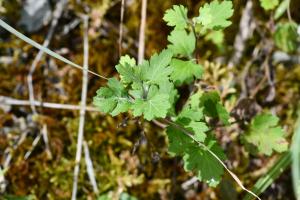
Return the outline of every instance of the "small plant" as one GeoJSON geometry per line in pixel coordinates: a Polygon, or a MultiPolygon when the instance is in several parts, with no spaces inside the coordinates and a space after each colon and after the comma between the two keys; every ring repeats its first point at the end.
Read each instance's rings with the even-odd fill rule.
{"type": "MultiPolygon", "coordinates": [[[[119,74],[119,78],[109,78],[107,86],[99,89],[93,103],[103,112],[114,116],[127,112],[134,117],[143,118],[148,121],[159,121],[167,124],[166,133],[168,139],[169,155],[181,157],[184,162],[184,169],[195,174],[199,180],[205,182],[210,186],[215,187],[220,182],[225,168],[242,189],[250,193],[244,199],[251,199],[250,194],[259,199],[258,195],[263,191],[292,163],[293,180],[296,196],[299,196],[299,128],[295,131],[292,148],[288,151],[288,143],[285,137],[285,133],[279,124],[279,118],[271,114],[263,113],[253,117],[248,117],[246,121],[241,120],[243,116],[236,114],[231,116],[222,103],[218,90],[202,89],[199,82],[205,72],[201,64],[197,51],[199,38],[203,36],[205,40],[209,40],[224,52],[223,44],[224,36],[223,30],[232,24],[229,19],[233,16],[232,1],[214,1],[204,4],[199,10],[199,16],[188,18],[188,9],[182,5],[176,5],[167,10],[163,18],[167,25],[174,28],[168,36],[169,45],[162,51],[153,55],[149,60],[145,60],[141,63],[137,63],[135,59],[127,55],[121,57],[119,63],[115,68],[119,74]],[[262,154],[269,156],[276,152],[281,153],[286,151],[268,173],[254,185],[255,194],[244,187],[238,177],[229,170],[224,163],[226,156],[222,148],[215,137],[214,128],[221,126],[229,126],[237,121],[249,126],[239,138],[246,149],[253,154],[262,154]],[[189,85],[190,93],[188,97],[181,93],[180,87],[189,85]]],[[[290,16],[290,0],[260,0],[260,5],[266,12],[274,14],[271,20],[272,24],[277,20],[275,24],[269,28],[275,47],[287,53],[296,53],[299,42],[299,28],[297,24],[290,16]],[[281,18],[286,11],[289,21],[281,18]]],[[[89,72],[101,78],[108,79],[94,72],[87,70],[28,38],[0,19],[0,26],[30,44],[44,52],[72,66],[89,72]]],[[[122,193],[123,198],[132,198],[128,193],[122,193]]],[[[106,193],[98,198],[109,198],[110,194],[106,193]]],[[[6,12],[1,7],[2,1],[0,0],[0,12],[6,12]]],[[[4,176],[4,172],[0,171],[0,175],[4,176]]]]}
{"type": "MultiPolygon", "coordinates": [[[[204,4],[199,10],[199,16],[189,19],[187,15],[188,9],[181,5],[175,5],[170,9],[166,11],[163,19],[174,29],[168,37],[169,44],[166,49],[139,64],[134,59],[127,55],[120,58],[119,64],[115,67],[120,76],[120,81],[116,78],[110,78],[106,87],[99,88],[93,102],[102,112],[109,113],[113,116],[126,112],[130,113],[135,117],[142,117],[148,121],[158,120],[168,124],[166,131],[169,143],[169,153],[173,156],[179,156],[183,158],[185,170],[194,172],[200,181],[204,181],[211,186],[216,186],[220,181],[226,166],[222,163],[227,157],[215,138],[213,131],[217,123],[208,123],[213,121],[226,126],[230,126],[230,117],[229,113],[222,104],[218,91],[205,91],[193,84],[201,78],[204,71],[196,58],[195,52],[198,37],[213,31],[221,31],[232,23],[228,19],[233,15],[232,2],[228,1],[219,2],[217,0],[204,4]],[[175,109],[178,100],[181,95],[177,88],[188,83],[194,88],[183,107],[180,111],[175,109]]],[[[274,151],[281,152],[287,150],[288,145],[285,139],[283,130],[277,124],[279,118],[268,114],[262,114],[253,119],[247,131],[241,139],[247,147],[258,153],[269,155],[274,151]]]]}

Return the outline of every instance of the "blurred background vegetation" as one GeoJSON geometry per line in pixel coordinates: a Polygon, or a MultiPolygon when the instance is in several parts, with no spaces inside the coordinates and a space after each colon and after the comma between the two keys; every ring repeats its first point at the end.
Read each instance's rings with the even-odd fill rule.
{"type": "MultiPolygon", "coordinates": [[[[199,39],[197,45],[199,60],[205,68],[203,84],[219,90],[226,108],[232,111],[243,108],[244,120],[263,110],[269,110],[279,116],[281,124],[287,132],[287,138],[291,141],[297,116],[297,108],[300,98],[300,68],[299,41],[300,1],[292,0],[289,9],[264,10],[261,6],[259,0],[233,0],[234,10],[232,25],[223,32],[211,32],[199,39]],[[265,66],[268,62],[268,74],[265,66]]],[[[79,119],[79,110],[54,109],[36,106],[37,112],[33,112],[29,105],[8,105],[7,98],[28,101],[29,97],[27,77],[30,72],[30,67],[38,52],[35,48],[0,28],[0,199],[71,199],[79,119]],[[42,131],[46,126],[47,141],[43,136],[42,131]]],[[[218,188],[210,188],[204,183],[193,181],[193,174],[184,172],[181,159],[168,156],[166,136],[163,129],[155,124],[131,118],[125,114],[114,118],[94,111],[87,111],[84,130],[84,137],[92,160],[99,193],[95,193],[89,179],[84,153],[81,160],[77,195],[78,199],[120,199],[124,200],[145,199],[221,199],[230,200],[241,199],[245,194],[227,173],[218,188]]],[[[141,9],[141,0],[125,0],[123,27],[123,38],[120,45],[119,39],[121,0],[70,0],[63,7],[49,45],[50,49],[81,65],[83,61],[83,31],[82,15],[86,14],[89,18],[88,34],[89,44],[89,69],[106,77],[117,75],[114,67],[118,62],[120,55],[128,54],[137,58],[141,9]]],[[[40,60],[33,74],[35,101],[77,105],[81,102],[82,78],[82,71],[74,68],[45,54],[40,60]]],[[[38,43],[43,43],[54,19],[53,14],[60,0],[0,0],[0,18],[38,43]]],[[[243,126],[236,124],[228,128],[219,127],[215,130],[218,138],[228,157],[226,163],[248,188],[252,187],[258,179],[266,174],[281,155],[268,157],[260,155],[253,156],[245,151],[237,137],[243,132],[243,126]]],[[[165,10],[176,4],[182,4],[188,7],[190,16],[196,16],[200,6],[207,2],[203,0],[148,0],[145,36],[145,59],[165,48],[170,29],[162,19],[165,10]]],[[[288,167],[262,194],[262,199],[294,199],[291,172],[288,167]]],[[[99,87],[105,85],[105,80],[89,74],[87,104],[92,106],[92,98],[99,87]]],[[[183,93],[187,88],[181,88],[183,93]]]]}

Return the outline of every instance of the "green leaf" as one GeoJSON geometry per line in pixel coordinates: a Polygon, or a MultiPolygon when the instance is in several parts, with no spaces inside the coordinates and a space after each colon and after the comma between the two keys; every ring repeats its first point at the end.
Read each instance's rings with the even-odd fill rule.
{"type": "Polygon", "coordinates": [[[166,21],[168,26],[175,26],[175,29],[183,29],[187,28],[187,23],[188,19],[187,14],[187,8],[182,5],[175,5],[170,9],[168,9],[165,13],[164,18],[163,16],[164,21],[166,21]]]}
{"type": "Polygon", "coordinates": [[[286,52],[294,52],[297,48],[299,44],[297,30],[297,25],[294,23],[287,22],[285,23],[280,23],[277,25],[274,37],[275,42],[276,46],[286,52]]]}
{"type": "Polygon", "coordinates": [[[205,40],[210,41],[214,44],[219,47],[222,46],[222,45],[224,41],[224,32],[220,30],[214,31],[215,30],[211,31],[207,34],[206,33],[205,40]]]}
{"type": "Polygon", "coordinates": [[[170,102],[169,101],[169,94],[160,93],[157,87],[153,85],[152,85],[149,90],[146,100],[142,99],[136,99],[132,105],[133,113],[134,116],[140,116],[143,114],[145,119],[149,121],[155,118],[165,118],[167,113],[171,106],[170,102]]]}
{"type": "Polygon", "coordinates": [[[172,33],[168,36],[168,40],[171,44],[168,45],[168,48],[172,51],[174,55],[179,55],[188,57],[192,57],[191,56],[195,49],[195,45],[196,41],[195,37],[193,34],[193,33],[188,34],[185,30],[175,30],[171,32],[172,33]]]}
{"type": "MultiPolygon", "coordinates": [[[[198,145],[196,144],[195,144],[188,147],[183,157],[184,163],[184,167],[186,171],[193,171],[197,174],[197,178],[202,181],[204,181],[211,186],[214,187],[219,183],[224,172],[224,171],[223,167],[215,157],[213,157],[209,151],[205,150],[198,145]]],[[[208,137],[205,142],[205,145],[215,154],[223,161],[226,157],[222,150],[222,148],[210,137],[208,137]]]]}
{"type": "Polygon", "coordinates": [[[194,131],[194,139],[198,142],[204,142],[204,141],[206,137],[206,136],[205,132],[209,130],[206,124],[207,123],[202,122],[192,121],[187,125],[184,127],[188,129],[188,130],[192,130],[193,133],[194,131]]]}
{"type": "Polygon", "coordinates": [[[227,20],[233,15],[232,2],[230,1],[223,1],[220,3],[216,0],[212,1],[214,2],[204,4],[204,6],[200,7],[199,12],[199,17],[195,18],[195,22],[200,24],[202,25],[204,29],[212,29],[217,30],[225,28],[231,25],[231,21],[227,20]]]}
{"type": "Polygon", "coordinates": [[[123,192],[124,193],[121,193],[119,200],[139,200],[137,198],[127,193],[123,192]]]}
{"type": "Polygon", "coordinates": [[[202,74],[203,74],[203,70],[202,66],[197,64],[190,60],[191,61],[184,61],[177,59],[172,59],[171,64],[172,69],[173,67],[173,71],[171,75],[171,80],[173,80],[174,81],[176,85],[180,85],[184,83],[190,83],[194,80],[194,76],[196,78],[201,78],[202,74]]]}
{"type": "Polygon", "coordinates": [[[192,139],[184,133],[176,128],[172,127],[174,126],[171,126],[167,127],[167,134],[169,142],[168,141],[169,146],[168,148],[168,152],[173,156],[177,155],[178,156],[183,156],[185,152],[189,146],[194,145],[192,139]]]}
{"type": "Polygon", "coordinates": [[[169,65],[171,61],[171,59],[173,55],[171,51],[169,50],[164,50],[159,54],[155,54],[151,57],[150,61],[150,65],[148,69],[144,71],[144,76],[149,82],[159,84],[161,81],[168,80],[168,76],[172,73],[172,69],[169,65]]]}
{"type": "Polygon", "coordinates": [[[277,8],[274,14],[274,19],[276,20],[280,18],[286,11],[288,8],[290,4],[290,0],[283,0],[277,8]]]}
{"type": "Polygon", "coordinates": [[[113,116],[120,114],[118,113],[126,112],[128,111],[131,105],[131,103],[124,87],[116,78],[110,78],[108,81],[108,87],[103,87],[98,90],[96,95],[93,100],[94,105],[99,108],[100,111],[105,113],[109,113],[113,116]]]}
{"type": "Polygon", "coordinates": [[[190,96],[188,102],[188,103],[191,107],[193,109],[198,109],[200,106],[200,100],[203,93],[201,91],[197,91],[197,92],[190,96]]]}
{"type": "MultiPolygon", "coordinates": [[[[292,160],[290,151],[288,151],[281,155],[276,161],[268,171],[262,177],[258,179],[254,186],[251,190],[253,192],[257,195],[259,196],[271,185],[275,182],[277,178],[281,176],[285,171],[286,169],[290,167],[292,160]]],[[[253,200],[253,195],[249,193],[247,193],[243,200],[253,200]]]]}
{"type": "MultiPolygon", "coordinates": [[[[196,173],[199,180],[207,183],[211,186],[216,186],[219,182],[223,173],[223,166],[219,162],[212,154],[197,143],[202,141],[205,146],[209,149],[217,156],[223,161],[226,157],[221,148],[214,139],[210,135],[204,139],[201,134],[195,134],[191,137],[187,135],[190,134],[181,129],[170,125],[167,129],[167,134],[169,142],[169,153],[174,156],[182,156],[184,161],[184,167],[186,171],[192,171],[196,173]]],[[[207,130],[204,123],[193,123],[191,124],[191,128],[198,132],[198,131],[202,132],[207,130]]],[[[177,124],[182,127],[185,122],[181,120],[176,121],[176,125],[177,124]]],[[[189,127],[184,130],[188,131],[189,127]]]]}
{"type": "Polygon", "coordinates": [[[120,59],[119,64],[115,67],[119,74],[120,74],[121,80],[122,82],[126,84],[134,82],[138,82],[141,79],[137,72],[137,69],[136,62],[134,58],[131,58],[127,55],[120,57],[120,59]]]}
{"type": "Polygon", "coordinates": [[[265,9],[263,10],[272,10],[279,4],[279,0],[260,0],[260,2],[261,6],[265,9]]]}
{"type": "Polygon", "coordinates": [[[209,92],[203,93],[201,97],[200,98],[200,106],[203,106],[204,108],[204,114],[208,116],[213,118],[217,118],[221,120],[225,125],[229,125],[229,121],[228,121],[230,117],[228,112],[227,111],[221,103],[220,97],[218,93],[214,91],[211,92],[209,92]]]}
{"type": "Polygon", "coordinates": [[[193,108],[191,106],[187,105],[188,106],[185,106],[178,116],[177,118],[179,119],[183,118],[187,118],[194,121],[198,121],[202,120],[204,115],[203,114],[203,107],[193,108]]]}
{"type": "Polygon", "coordinates": [[[35,199],[33,195],[26,196],[22,196],[8,195],[4,195],[4,200],[31,200],[35,199]]]}
{"type": "Polygon", "coordinates": [[[199,121],[203,120],[204,116],[204,107],[202,106],[200,106],[200,99],[202,95],[202,93],[200,92],[196,92],[196,93],[190,96],[186,104],[181,111],[177,117],[177,119],[182,119],[186,118],[191,120],[194,121],[199,121]]]}
{"type": "Polygon", "coordinates": [[[270,114],[263,114],[256,116],[251,122],[251,124],[248,131],[244,134],[243,140],[247,143],[253,145],[257,148],[258,152],[262,153],[266,155],[271,155],[273,151],[273,150],[280,153],[286,151],[288,148],[288,144],[285,138],[284,137],[285,133],[284,131],[278,124],[279,119],[277,117],[270,114]]]}
{"type": "Polygon", "coordinates": [[[159,92],[163,94],[169,94],[169,101],[171,105],[171,108],[169,110],[169,114],[173,115],[174,117],[175,113],[175,103],[178,98],[179,97],[178,92],[175,88],[173,83],[168,80],[163,80],[165,81],[161,81],[159,85],[159,92]]]}

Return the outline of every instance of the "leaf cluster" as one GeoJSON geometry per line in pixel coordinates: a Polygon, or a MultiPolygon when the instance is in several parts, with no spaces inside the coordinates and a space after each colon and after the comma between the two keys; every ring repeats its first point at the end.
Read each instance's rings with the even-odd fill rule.
{"type": "MultiPolygon", "coordinates": [[[[214,137],[209,120],[229,126],[229,114],[222,104],[219,94],[215,91],[205,92],[199,90],[189,97],[183,108],[179,112],[175,109],[179,94],[177,88],[184,84],[189,84],[202,77],[203,67],[193,59],[196,47],[196,43],[198,34],[214,31],[221,31],[232,23],[228,20],[233,15],[232,1],[225,1],[219,2],[215,0],[213,2],[204,4],[199,10],[199,16],[189,19],[187,8],[181,5],[175,5],[167,10],[163,18],[169,26],[174,28],[168,37],[169,44],[166,49],[139,64],[134,59],[127,55],[121,57],[119,63],[115,67],[121,79],[113,78],[109,79],[107,86],[99,89],[93,103],[104,113],[109,113],[113,116],[129,111],[134,117],[142,117],[149,121],[156,119],[162,119],[166,118],[169,123],[167,130],[169,145],[169,153],[173,156],[179,156],[183,158],[185,170],[195,172],[199,180],[204,181],[211,186],[216,186],[220,181],[224,170],[220,161],[227,158],[214,137]],[[221,160],[216,160],[216,156],[221,160]]],[[[254,119],[244,138],[245,143],[253,145],[262,153],[269,155],[274,151],[281,152],[287,149],[287,144],[283,137],[283,130],[277,126],[278,119],[268,115],[261,115],[254,119]],[[268,130],[270,134],[265,134],[268,130]]]]}

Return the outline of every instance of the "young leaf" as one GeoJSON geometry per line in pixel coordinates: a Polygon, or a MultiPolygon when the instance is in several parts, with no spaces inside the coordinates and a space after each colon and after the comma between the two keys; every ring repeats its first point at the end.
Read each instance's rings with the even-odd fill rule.
{"type": "Polygon", "coordinates": [[[161,93],[159,91],[157,87],[153,85],[152,85],[149,90],[146,100],[142,99],[136,99],[132,105],[133,113],[134,116],[140,116],[143,114],[145,119],[149,120],[149,121],[155,118],[165,118],[167,113],[171,106],[170,102],[169,101],[169,94],[161,93]]]}
{"type": "Polygon", "coordinates": [[[165,94],[169,94],[169,101],[171,105],[171,108],[169,110],[169,114],[174,116],[175,114],[175,103],[178,98],[178,92],[175,88],[173,83],[168,80],[163,80],[165,81],[160,82],[159,87],[159,93],[165,94]]]}
{"type": "Polygon", "coordinates": [[[174,5],[172,8],[167,10],[164,15],[163,20],[166,21],[168,26],[175,26],[175,29],[183,29],[187,28],[187,23],[188,19],[187,14],[187,8],[182,5],[174,5]]]}
{"type": "Polygon", "coordinates": [[[170,64],[173,69],[173,71],[171,75],[171,80],[173,80],[174,81],[176,85],[180,85],[184,83],[190,83],[194,78],[201,78],[202,74],[203,74],[203,70],[202,66],[197,64],[190,60],[188,61],[184,61],[177,59],[172,59],[171,64],[170,64]]]}
{"type": "Polygon", "coordinates": [[[98,90],[96,95],[93,100],[94,105],[99,108],[99,110],[105,113],[109,113],[113,116],[120,114],[118,113],[126,112],[128,111],[131,105],[131,103],[129,99],[125,89],[121,83],[115,78],[110,78],[108,81],[108,87],[103,87],[98,90]]]}
{"type": "Polygon", "coordinates": [[[134,58],[131,58],[127,55],[120,57],[120,59],[119,64],[115,67],[116,69],[120,75],[121,81],[126,84],[139,81],[140,79],[139,75],[137,73],[137,69],[136,62],[134,58]]]}
{"type": "Polygon", "coordinates": [[[248,131],[245,134],[242,139],[246,142],[253,145],[257,148],[258,152],[262,153],[266,155],[271,155],[273,151],[280,152],[280,153],[286,151],[288,148],[288,144],[285,138],[284,137],[285,132],[284,131],[278,124],[279,119],[277,117],[270,114],[262,114],[257,116],[252,120],[252,121],[248,131]]]}
{"type": "Polygon", "coordinates": [[[274,15],[274,19],[276,20],[280,18],[286,11],[288,8],[290,4],[290,0],[283,0],[280,4],[275,11],[274,15]]]}
{"type": "Polygon", "coordinates": [[[227,27],[232,24],[231,23],[231,22],[227,20],[233,15],[232,2],[230,1],[223,1],[220,3],[216,0],[212,1],[214,2],[204,4],[204,6],[199,8],[199,17],[195,18],[195,22],[200,24],[202,25],[204,29],[212,29],[217,30],[222,29],[227,27]]]}
{"type": "Polygon", "coordinates": [[[193,133],[194,131],[194,139],[198,142],[204,142],[204,141],[206,137],[206,136],[205,132],[209,130],[206,124],[207,123],[202,122],[192,121],[187,125],[184,127],[188,130],[192,130],[193,133]]]}
{"type": "Polygon", "coordinates": [[[168,47],[171,51],[172,49],[173,54],[178,55],[189,57],[191,57],[191,56],[195,49],[195,44],[196,40],[193,34],[193,33],[188,34],[185,30],[175,30],[171,32],[172,33],[168,36],[168,40],[171,44],[168,45],[168,47]]]}
{"type": "Polygon", "coordinates": [[[260,2],[261,6],[265,9],[263,10],[272,10],[279,4],[279,0],[260,0],[260,2]]]}
{"type": "Polygon", "coordinates": [[[169,65],[171,61],[171,59],[173,55],[171,51],[169,50],[164,50],[159,54],[155,54],[151,57],[150,61],[150,65],[148,69],[145,70],[143,77],[150,81],[149,82],[158,84],[163,81],[166,80],[168,80],[168,76],[172,73],[172,69],[169,65]]]}

